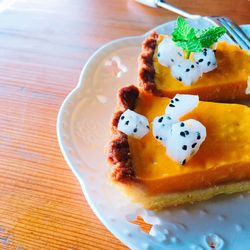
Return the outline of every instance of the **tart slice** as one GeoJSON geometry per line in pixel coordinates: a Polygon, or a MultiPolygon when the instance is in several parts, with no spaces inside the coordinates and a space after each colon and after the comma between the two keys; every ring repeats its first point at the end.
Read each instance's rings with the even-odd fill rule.
{"type": "MultiPolygon", "coordinates": [[[[250,56],[247,51],[242,50],[239,46],[230,44],[225,41],[215,43],[208,48],[201,48],[199,53],[189,51],[188,54],[176,45],[186,47],[185,43],[178,41],[174,44],[173,39],[175,38],[159,34],[153,33],[143,42],[141,53],[139,57],[139,82],[141,87],[145,90],[159,96],[163,96],[172,98],[176,94],[194,94],[199,95],[200,99],[206,101],[231,102],[235,100],[250,99],[250,68],[250,56]],[[176,60],[179,54],[182,58],[190,58],[183,63],[178,63],[176,60]],[[198,73],[196,66],[202,66],[203,74],[198,73]]],[[[204,46],[208,45],[204,42],[204,46]]]]}
{"type": "Polygon", "coordinates": [[[152,123],[155,118],[162,115],[167,105],[171,105],[171,100],[166,97],[159,97],[151,95],[146,92],[141,92],[134,86],[130,86],[124,88],[119,91],[118,100],[119,102],[118,109],[115,113],[112,120],[112,138],[108,147],[108,160],[112,167],[111,177],[112,181],[123,189],[136,202],[142,203],[145,208],[157,210],[170,206],[210,199],[212,197],[221,194],[227,194],[250,190],[250,135],[249,131],[250,117],[250,108],[246,106],[237,104],[225,104],[199,101],[196,107],[191,111],[180,117],[180,121],[188,121],[193,118],[203,124],[206,129],[206,138],[200,146],[199,151],[188,161],[181,164],[166,153],[166,148],[158,139],[157,141],[152,131],[152,123]],[[144,126],[144,132],[137,137],[128,135],[118,130],[118,126],[122,120],[126,123],[124,115],[127,110],[133,111],[147,118],[148,123],[144,120],[140,124],[144,126]],[[148,132],[145,128],[149,123],[148,132]]]}

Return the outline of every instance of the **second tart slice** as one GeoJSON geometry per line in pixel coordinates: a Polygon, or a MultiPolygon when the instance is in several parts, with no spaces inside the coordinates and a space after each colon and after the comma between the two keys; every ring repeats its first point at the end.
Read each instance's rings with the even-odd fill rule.
{"type": "Polygon", "coordinates": [[[218,43],[215,51],[218,67],[210,72],[203,74],[201,78],[195,82],[190,86],[186,86],[180,81],[174,78],[169,68],[160,64],[158,58],[158,48],[165,37],[164,35],[160,35],[156,33],[152,33],[143,43],[141,53],[139,59],[139,77],[140,85],[144,90],[159,96],[163,96],[172,98],[176,94],[192,94],[199,95],[200,100],[208,101],[231,102],[235,100],[250,99],[250,80],[248,83],[248,78],[250,75],[250,55],[245,51],[239,48],[238,46],[230,44],[224,41],[218,43]]]}

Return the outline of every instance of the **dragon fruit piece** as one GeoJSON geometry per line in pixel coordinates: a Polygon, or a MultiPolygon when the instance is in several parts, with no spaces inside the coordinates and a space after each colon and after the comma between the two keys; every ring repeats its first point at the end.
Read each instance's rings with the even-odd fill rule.
{"type": "Polygon", "coordinates": [[[180,94],[176,94],[174,98],[171,99],[169,104],[168,105],[165,110],[165,113],[172,117],[174,118],[172,119],[178,119],[184,115],[190,112],[198,105],[199,101],[199,96],[197,95],[180,94]]]}
{"type": "Polygon", "coordinates": [[[193,57],[194,57],[195,62],[199,65],[203,73],[206,73],[213,70],[217,67],[217,64],[215,54],[213,50],[209,48],[205,48],[200,52],[194,53],[193,57]]]}
{"type": "Polygon", "coordinates": [[[128,109],[120,116],[118,124],[118,130],[128,135],[130,135],[138,139],[140,139],[146,135],[149,131],[149,123],[146,117],[135,112],[129,109],[128,109]]]}
{"type": "Polygon", "coordinates": [[[198,80],[201,77],[202,73],[201,69],[197,63],[196,65],[196,63],[186,59],[182,59],[177,63],[172,66],[171,71],[172,75],[179,81],[181,81],[184,85],[189,86],[194,82],[198,80]]]}
{"type": "Polygon", "coordinates": [[[168,140],[166,141],[167,153],[171,158],[180,164],[183,165],[194,155],[196,154],[206,137],[206,129],[199,121],[191,119],[177,123],[172,126],[171,132],[168,137],[168,140]]]}
{"type": "Polygon", "coordinates": [[[158,53],[157,58],[158,56],[158,62],[162,65],[169,67],[170,67],[174,64],[183,59],[183,51],[180,47],[176,46],[174,42],[169,38],[166,37],[159,45],[158,48],[158,53]]]}
{"type": "Polygon", "coordinates": [[[170,132],[171,128],[174,123],[179,122],[175,119],[174,119],[169,115],[165,115],[154,118],[152,125],[153,133],[154,137],[164,145],[166,144],[166,141],[170,132]]]}

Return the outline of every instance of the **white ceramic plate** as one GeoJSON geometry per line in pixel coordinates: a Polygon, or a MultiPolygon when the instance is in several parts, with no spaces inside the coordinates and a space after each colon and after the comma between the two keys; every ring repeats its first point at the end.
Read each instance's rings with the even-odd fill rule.
{"type": "MultiPolygon", "coordinates": [[[[66,160],[71,169],[78,178],[86,198],[97,216],[110,231],[126,245],[132,249],[156,249],[187,250],[224,249],[231,250],[250,249],[250,194],[239,194],[227,197],[218,197],[209,201],[199,203],[195,205],[188,205],[158,213],[150,212],[143,209],[138,205],[130,203],[129,199],[119,192],[114,186],[110,185],[107,179],[107,173],[109,169],[106,163],[104,149],[110,135],[109,124],[111,115],[116,105],[116,92],[120,87],[137,82],[137,58],[139,54],[141,44],[148,33],[142,36],[125,38],[111,42],[95,52],[86,64],[82,71],[78,85],[66,98],[59,112],[57,127],[58,138],[61,149],[66,160]],[[129,223],[140,215],[146,222],[153,225],[149,234],[144,233],[136,224],[129,223]]],[[[175,22],[169,22],[154,29],[161,33],[170,33],[175,22]]],[[[209,24],[201,20],[197,20],[191,24],[203,28],[209,24]]]]}

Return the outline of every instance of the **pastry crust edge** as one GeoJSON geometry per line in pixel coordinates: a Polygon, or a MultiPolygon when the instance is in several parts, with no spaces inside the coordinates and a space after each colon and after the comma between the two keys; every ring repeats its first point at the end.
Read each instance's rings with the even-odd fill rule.
{"type": "Polygon", "coordinates": [[[156,84],[154,78],[155,78],[154,59],[155,48],[156,48],[159,35],[157,32],[153,32],[145,39],[142,45],[141,52],[138,59],[139,69],[139,74],[138,78],[140,87],[145,90],[145,91],[157,96],[164,96],[161,91],[157,89],[156,84]]]}
{"type": "Polygon", "coordinates": [[[128,186],[121,184],[120,185],[121,190],[127,194],[132,200],[134,202],[142,204],[145,209],[154,210],[158,211],[168,207],[173,207],[185,204],[192,204],[197,202],[204,201],[211,199],[211,198],[218,199],[224,195],[250,191],[250,181],[241,181],[239,182],[222,184],[211,187],[205,189],[193,190],[184,192],[166,193],[151,196],[147,194],[141,189],[136,187],[128,186]]]}
{"type": "Polygon", "coordinates": [[[128,142],[128,136],[122,132],[117,129],[119,119],[122,113],[128,109],[133,110],[135,109],[137,99],[139,95],[139,89],[133,85],[129,85],[129,86],[121,88],[118,92],[118,97],[117,95],[118,102],[117,111],[113,115],[111,122],[111,138],[106,148],[107,156],[108,163],[111,165],[112,169],[110,177],[111,177],[112,181],[121,183],[125,183],[127,184],[132,182],[136,182],[135,170],[133,165],[128,142]]]}

